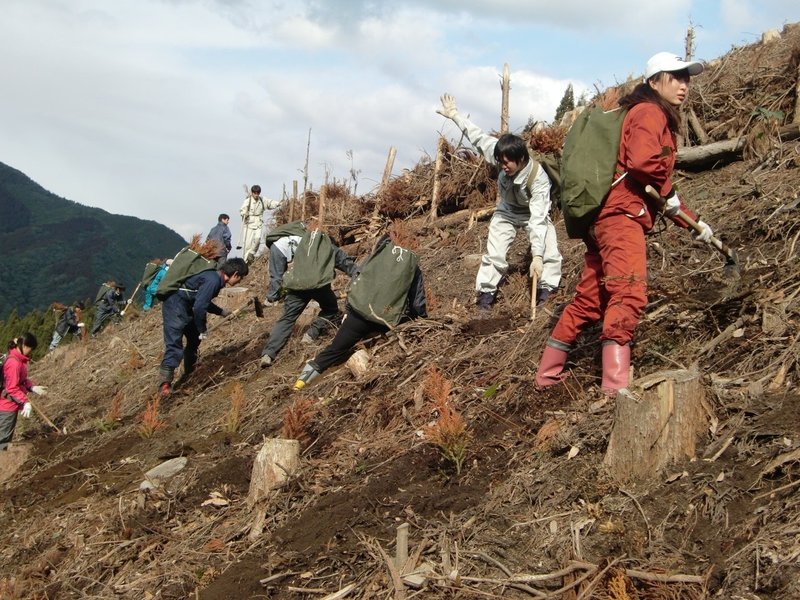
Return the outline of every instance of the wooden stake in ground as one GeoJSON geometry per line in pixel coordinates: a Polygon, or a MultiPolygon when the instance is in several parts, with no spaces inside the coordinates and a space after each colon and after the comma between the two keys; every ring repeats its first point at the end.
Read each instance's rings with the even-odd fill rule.
{"type": "Polygon", "coordinates": [[[536,305],[537,297],[536,290],[537,292],[538,277],[534,272],[531,276],[531,315],[530,319],[531,321],[535,320],[536,312],[536,305]]]}
{"type": "Polygon", "coordinates": [[[303,185],[302,208],[302,215],[301,219],[305,222],[307,216],[306,209],[306,196],[308,180],[308,167],[310,147],[311,128],[309,128],[305,164],[303,172],[303,185]]]}
{"type": "Polygon", "coordinates": [[[637,381],[630,388],[632,393],[618,393],[616,399],[616,414],[604,461],[613,476],[620,481],[651,478],[670,463],[689,460],[694,457],[698,438],[706,428],[709,416],[704,405],[705,392],[698,372],[685,370],[676,370],[657,373],[637,381]]]}

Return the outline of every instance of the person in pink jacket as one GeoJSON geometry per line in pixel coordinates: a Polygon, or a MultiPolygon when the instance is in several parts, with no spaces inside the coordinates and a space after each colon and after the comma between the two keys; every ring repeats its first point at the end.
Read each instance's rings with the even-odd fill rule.
{"type": "Polygon", "coordinates": [[[30,360],[30,356],[38,344],[36,337],[30,333],[26,333],[10,343],[8,353],[3,363],[3,388],[0,394],[0,450],[6,450],[15,430],[18,411],[25,419],[31,415],[31,405],[28,399],[28,393],[32,392],[38,395],[46,395],[46,387],[36,385],[28,377],[28,364],[30,360]]]}

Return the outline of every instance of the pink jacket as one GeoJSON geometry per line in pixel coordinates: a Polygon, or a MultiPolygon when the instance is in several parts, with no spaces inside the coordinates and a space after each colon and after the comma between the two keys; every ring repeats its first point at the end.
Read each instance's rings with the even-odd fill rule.
{"type": "Polygon", "coordinates": [[[2,395],[0,395],[0,411],[9,412],[13,412],[21,409],[23,404],[28,401],[27,392],[31,390],[34,384],[27,376],[28,366],[31,358],[21,353],[16,347],[10,350],[7,358],[3,365],[4,387],[2,395]],[[14,400],[7,397],[11,396],[14,400]]]}

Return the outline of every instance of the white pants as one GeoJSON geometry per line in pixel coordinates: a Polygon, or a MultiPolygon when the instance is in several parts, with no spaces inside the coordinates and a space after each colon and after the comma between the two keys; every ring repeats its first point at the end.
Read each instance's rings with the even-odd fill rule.
{"type": "Polygon", "coordinates": [[[242,256],[245,260],[252,261],[255,257],[260,245],[261,240],[262,228],[261,224],[257,227],[249,225],[244,228],[243,234],[244,238],[242,241],[242,256]]]}
{"type": "MultiPolygon", "coordinates": [[[[486,252],[482,257],[481,263],[476,280],[476,289],[478,293],[487,292],[496,293],[498,286],[508,267],[506,258],[508,250],[516,237],[517,229],[525,228],[530,240],[530,232],[527,221],[527,217],[522,216],[515,218],[507,214],[496,211],[490,221],[486,252]]],[[[556,232],[552,222],[548,220],[543,259],[543,273],[537,287],[547,287],[555,290],[560,283],[562,258],[557,246],[556,232]]]]}

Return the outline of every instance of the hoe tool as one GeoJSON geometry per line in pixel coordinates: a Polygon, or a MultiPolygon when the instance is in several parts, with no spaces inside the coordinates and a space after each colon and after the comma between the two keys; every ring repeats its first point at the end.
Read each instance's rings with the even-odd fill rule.
{"type": "MultiPolygon", "coordinates": [[[[715,237],[711,237],[709,243],[715,247],[725,258],[724,272],[726,276],[738,278],[741,274],[741,268],[736,250],[715,237]]],[[[692,229],[698,233],[702,233],[703,229],[699,226],[697,222],[680,209],[674,216],[688,224],[692,229]]],[[[648,185],[645,188],[646,193],[659,203],[662,209],[666,201],[652,186],[648,185]]]]}

